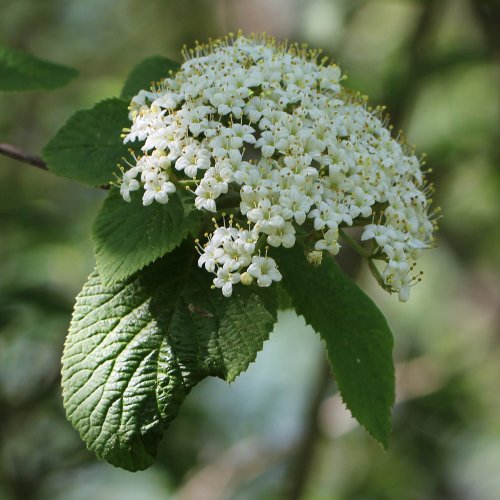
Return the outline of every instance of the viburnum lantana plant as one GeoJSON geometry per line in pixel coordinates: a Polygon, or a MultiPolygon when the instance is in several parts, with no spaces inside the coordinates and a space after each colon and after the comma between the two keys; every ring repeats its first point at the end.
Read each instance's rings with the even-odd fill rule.
{"type": "MultiPolygon", "coordinates": [[[[400,136],[394,137],[383,107],[370,108],[365,97],[344,88],[342,71],[318,51],[294,44],[279,43],[263,34],[249,37],[238,34],[185,50],[182,65],[157,55],[142,62],[129,74],[120,97],[107,99],[89,109],[76,112],[44,148],[43,155],[49,171],[90,185],[110,189],[92,229],[97,265],[77,299],[62,359],[63,399],[68,418],[97,456],[128,470],[144,469],[153,462],[159,440],[193,386],[209,375],[232,381],[249,366],[271,333],[281,307],[292,307],[320,334],[345,405],[374,438],[387,447],[394,394],[393,338],[384,316],[362,290],[338,268],[334,258],[346,244],[364,257],[381,287],[407,301],[412,286],[421,279],[414,264],[425,249],[433,247],[437,210],[430,210],[432,187],[427,181],[422,161],[400,136]]],[[[22,55],[0,51],[0,90],[47,88],[67,82],[75,72],[22,55]],[[24,73],[33,79],[27,86],[24,73]]]]}
{"type": "Polygon", "coordinates": [[[372,243],[366,251],[368,257],[385,262],[381,275],[372,267],[384,289],[398,292],[401,301],[408,300],[411,287],[419,278],[413,274],[414,262],[424,249],[432,246],[434,227],[429,211],[431,186],[427,184],[418,159],[409,147],[392,137],[381,108],[368,109],[364,97],[343,89],[340,67],[320,58],[320,52],[276,42],[265,36],[236,36],[184,51],[185,61],[177,72],[150,88],[141,90],[131,101],[131,128],[126,130],[124,142],[137,141],[142,142],[141,153],[123,174],[120,190],[124,200],[131,202],[131,191],[142,190],[142,204],[168,203],[170,193],[186,188],[192,192],[195,209],[221,214],[218,204],[231,214],[210,233],[200,247],[199,265],[215,275],[213,283],[226,296],[231,296],[234,284],[266,286],[283,278],[275,261],[265,250],[265,246],[290,248],[294,246],[297,238],[306,243],[308,261],[319,266],[325,251],[335,256],[340,250],[339,235],[343,227],[364,226],[361,238],[372,243]]]}

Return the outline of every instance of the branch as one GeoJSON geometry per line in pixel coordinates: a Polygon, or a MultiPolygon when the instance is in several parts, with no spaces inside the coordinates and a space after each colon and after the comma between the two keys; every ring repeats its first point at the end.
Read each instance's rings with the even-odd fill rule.
{"type": "Polygon", "coordinates": [[[11,158],[34,166],[43,170],[48,170],[47,165],[44,160],[40,157],[27,153],[16,147],[10,144],[0,143],[0,154],[11,158]]]}
{"type": "MultiPolygon", "coordinates": [[[[41,157],[25,152],[13,145],[5,143],[0,143],[0,154],[30,165],[34,166],[44,171],[48,171],[48,167],[45,161],[41,157]]],[[[111,185],[102,185],[98,188],[105,190],[109,190],[111,185]]]]}
{"type": "Polygon", "coordinates": [[[407,70],[403,76],[388,83],[384,100],[388,106],[389,115],[395,131],[399,130],[403,124],[404,118],[408,117],[411,112],[417,96],[429,57],[430,49],[432,42],[431,38],[441,18],[444,7],[444,0],[423,0],[421,10],[415,26],[406,43],[407,70]]]}
{"type": "Polygon", "coordinates": [[[320,407],[325,397],[325,394],[332,381],[332,377],[329,365],[325,359],[322,358],[314,389],[311,392],[311,397],[306,412],[303,433],[297,447],[292,465],[289,470],[289,480],[286,486],[286,497],[292,500],[299,500],[303,498],[312,469],[313,465],[315,451],[318,440],[320,436],[320,431],[318,417],[320,407]]]}

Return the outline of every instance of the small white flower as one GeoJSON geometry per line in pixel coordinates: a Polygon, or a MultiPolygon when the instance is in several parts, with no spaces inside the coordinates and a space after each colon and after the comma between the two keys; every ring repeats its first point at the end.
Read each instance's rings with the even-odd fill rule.
{"type": "Polygon", "coordinates": [[[378,246],[383,247],[390,241],[392,241],[396,236],[395,231],[390,227],[379,225],[372,224],[365,226],[364,231],[361,236],[361,241],[365,241],[374,238],[378,246]]]}
{"type": "Polygon", "coordinates": [[[120,186],[120,193],[124,200],[128,202],[131,202],[130,192],[138,190],[140,186],[139,182],[134,178],[130,178],[129,176],[124,176],[122,182],[120,186]]]}
{"type": "Polygon", "coordinates": [[[252,264],[248,268],[247,272],[253,277],[257,279],[258,286],[263,287],[267,287],[271,285],[273,281],[281,281],[282,276],[277,268],[276,263],[271,257],[254,256],[252,259],[252,264]]]}
{"type": "Polygon", "coordinates": [[[296,231],[292,223],[286,221],[285,224],[282,228],[277,228],[274,233],[268,235],[267,240],[270,246],[277,247],[282,246],[285,248],[292,248],[295,244],[296,239],[295,236],[296,231]]]}
{"type": "Polygon", "coordinates": [[[232,272],[226,267],[222,267],[217,270],[217,276],[213,279],[213,283],[215,287],[222,289],[222,292],[225,297],[230,297],[232,294],[233,285],[239,282],[241,278],[241,274],[232,272]]]}
{"type": "Polygon", "coordinates": [[[214,272],[219,261],[224,254],[224,250],[211,244],[207,244],[204,253],[201,254],[198,260],[198,266],[201,267],[205,266],[205,269],[209,272],[214,272]]]}
{"type": "Polygon", "coordinates": [[[196,189],[195,207],[199,210],[205,209],[205,210],[216,213],[217,209],[215,198],[217,198],[220,194],[220,190],[217,190],[216,183],[209,180],[204,179],[196,189]]]}
{"type": "Polygon", "coordinates": [[[165,182],[161,184],[145,184],[145,191],[142,199],[144,206],[150,205],[154,200],[161,204],[166,204],[169,199],[168,195],[176,191],[175,185],[170,182],[165,182]]]}
{"type": "Polygon", "coordinates": [[[297,224],[301,225],[306,221],[306,216],[310,209],[312,204],[311,198],[303,193],[299,188],[293,188],[292,189],[281,192],[279,200],[280,204],[283,208],[283,217],[287,220],[294,219],[297,224]]]}
{"type": "Polygon", "coordinates": [[[196,178],[198,171],[198,169],[205,170],[209,168],[211,155],[207,149],[200,149],[195,144],[187,145],[182,152],[182,156],[178,158],[175,167],[178,170],[184,170],[187,176],[192,178],[196,178]]]}
{"type": "Polygon", "coordinates": [[[318,240],[315,244],[315,250],[318,251],[326,250],[333,255],[337,255],[340,249],[340,245],[338,243],[338,230],[330,229],[324,233],[323,238],[318,240]]]}

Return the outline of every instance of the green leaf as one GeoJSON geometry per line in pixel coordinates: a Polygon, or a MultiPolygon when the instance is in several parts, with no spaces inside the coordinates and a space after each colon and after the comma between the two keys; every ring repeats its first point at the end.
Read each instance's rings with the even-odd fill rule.
{"type": "Polygon", "coordinates": [[[77,299],[62,359],[62,383],[64,404],[68,418],[79,432],[89,448],[102,458],[117,466],[133,471],[147,468],[153,462],[157,444],[169,422],[177,415],[181,404],[193,386],[207,376],[214,376],[231,381],[251,363],[267,338],[276,319],[276,305],[268,290],[238,286],[231,298],[224,298],[219,290],[210,290],[210,275],[197,267],[193,247],[188,243],[124,282],[106,288],[96,271],[92,274],[77,299]]]}
{"type": "Polygon", "coordinates": [[[162,56],[154,56],[145,59],[135,66],[129,75],[125,83],[121,93],[121,98],[130,99],[136,95],[141,89],[150,89],[152,84],[160,81],[169,76],[170,71],[176,71],[180,68],[180,64],[162,56]]]}
{"type": "Polygon", "coordinates": [[[325,258],[321,266],[315,267],[307,263],[303,248],[297,245],[292,249],[280,250],[276,252],[277,261],[283,277],[282,283],[290,296],[296,310],[320,335],[324,341],[331,367],[335,375],[344,402],[353,416],[386,448],[391,427],[390,417],[395,395],[394,368],[392,357],[393,338],[385,318],[370,298],[349,278],[340,270],[333,258],[325,258]]]}
{"type": "Polygon", "coordinates": [[[0,91],[7,91],[42,90],[43,89],[48,90],[63,86],[79,74],[77,70],[58,64],[46,61],[26,53],[8,48],[0,47],[0,91]]]}
{"type": "Polygon", "coordinates": [[[115,174],[120,174],[117,164],[130,155],[121,137],[122,129],[130,125],[128,117],[128,104],[117,97],[100,102],[90,109],[77,111],[56,134],[43,150],[43,157],[47,163],[49,169],[56,174],[65,177],[93,186],[100,186],[115,180],[115,174]]]}
{"type": "Polygon", "coordinates": [[[93,228],[93,237],[96,247],[96,255],[97,267],[103,281],[108,284],[124,279],[175,248],[190,234],[195,235],[199,228],[204,213],[194,209],[193,195],[180,190],[170,196],[168,203],[162,204],[154,202],[148,206],[143,206],[139,192],[132,193],[131,202],[125,202],[115,187],[110,193],[96,219],[93,228]]]}

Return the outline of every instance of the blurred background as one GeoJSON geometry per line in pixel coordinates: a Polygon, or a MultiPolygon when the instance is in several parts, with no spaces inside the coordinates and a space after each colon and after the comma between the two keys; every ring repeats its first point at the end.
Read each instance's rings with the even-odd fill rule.
{"type": "Polygon", "coordinates": [[[10,500],[221,499],[500,499],[500,15],[499,0],[148,0],[0,0],[0,43],[80,69],[82,75],[61,91],[0,94],[0,139],[36,154],[74,111],[118,93],[129,70],[144,57],[159,54],[178,59],[181,46],[239,29],[266,33],[323,48],[350,77],[346,84],[370,96],[371,104],[386,104],[396,126],[427,155],[436,187],[435,201],[443,210],[438,249],[428,252],[420,265],[426,274],[406,305],[379,289],[365,268],[360,271],[360,283],[386,314],[395,336],[398,396],[389,451],[385,452],[345,413],[330,376],[325,376],[323,349],[316,334],[291,312],[285,312],[257,361],[232,385],[213,379],[204,381],[192,393],[164,437],[156,466],[144,472],[128,473],[96,460],[64,417],[59,386],[59,361],[74,299],[93,267],[90,227],[105,194],[0,156],[0,500],[10,500]]]}

